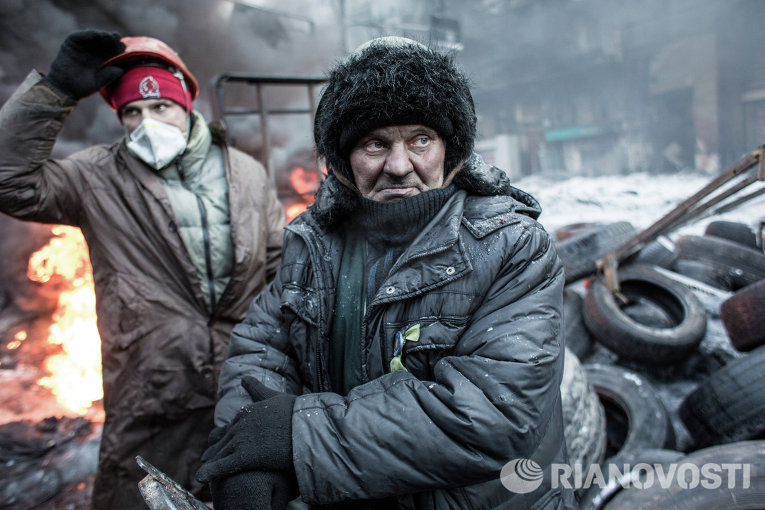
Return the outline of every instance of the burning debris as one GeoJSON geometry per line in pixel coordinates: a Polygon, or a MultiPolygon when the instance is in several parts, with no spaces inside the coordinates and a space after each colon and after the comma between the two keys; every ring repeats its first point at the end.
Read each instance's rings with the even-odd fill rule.
{"type": "Polygon", "coordinates": [[[47,342],[59,351],[49,356],[45,362],[45,369],[50,374],[40,379],[37,383],[51,389],[57,400],[70,411],[78,415],[84,414],[103,396],[101,376],[100,340],[96,325],[95,300],[92,270],[89,262],[87,246],[79,229],[65,226],[56,226],[51,230],[54,236],[46,246],[34,253],[30,259],[27,274],[30,280],[53,285],[59,290],[58,305],[53,315],[47,342]]]}
{"type": "Polygon", "coordinates": [[[103,410],[101,405],[100,340],[96,329],[93,282],[86,245],[79,229],[19,222],[3,216],[0,222],[0,229],[13,243],[0,243],[0,253],[4,261],[0,286],[0,341],[0,474],[0,508],[9,509],[44,508],[88,508],[97,463],[103,410]]]}

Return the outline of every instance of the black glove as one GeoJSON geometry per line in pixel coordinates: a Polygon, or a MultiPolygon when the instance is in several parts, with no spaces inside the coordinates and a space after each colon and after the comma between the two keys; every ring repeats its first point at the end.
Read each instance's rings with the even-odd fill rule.
{"type": "Polygon", "coordinates": [[[89,29],[75,32],[69,35],[62,44],[57,55],[51,65],[46,77],[54,86],[74,99],[78,100],[95,92],[108,83],[120,77],[124,71],[120,67],[114,66],[100,67],[108,60],[125,50],[125,46],[122,42],[118,33],[101,31],[89,29]]]}
{"type": "Polygon", "coordinates": [[[253,403],[242,408],[220,438],[206,450],[202,457],[203,464],[196,474],[197,481],[208,484],[211,480],[223,478],[245,471],[276,471],[293,472],[291,432],[291,419],[295,396],[269,389],[255,378],[247,376],[242,379],[242,385],[253,398],[253,403]]]}
{"type": "Polygon", "coordinates": [[[214,480],[210,483],[213,501],[215,510],[282,510],[287,508],[288,503],[298,495],[295,477],[281,472],[257,471],[245,471],[220,480],[214,480]]]}

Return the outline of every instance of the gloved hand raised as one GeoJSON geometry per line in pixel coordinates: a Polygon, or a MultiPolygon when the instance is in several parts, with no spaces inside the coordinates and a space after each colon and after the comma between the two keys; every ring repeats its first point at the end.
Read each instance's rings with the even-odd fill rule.
{"type": "Polygon", "coordinates": [[[288,475],[282,472],[254,471],[245,471],[220,480],[214,480],[210,483],[213,501],[215,510],[285,510],[289,502],[297,496],[297,485],[294,475],[288,475]]]}
{"type": "Polygon", "coordinates": [[[243,386],[253,398],[253,403],[242,408],[221,436],[220,431],[216,432],[214,441],[202,456],[203,465],[196,474],[197,481],[208,484],[211,480],[225,478],[244,471],[281,471],[290,473],[294,471],[292,461],[291,418],[295,396],[269,389],[255,378],[247,376],[241,379],[243,386]]]}
{"type": "Polygon", "coordinates": [[[51,65],[46,77],[54,86],[74,99],[78,100],[95,92],[108,83],[120,77],[124,71],[120,67],[114,66],[100,67],[108,60],[125,50],[125,46],[117,33],[89,29],[71,33],[62,44],[57,55],[51,65]]]}

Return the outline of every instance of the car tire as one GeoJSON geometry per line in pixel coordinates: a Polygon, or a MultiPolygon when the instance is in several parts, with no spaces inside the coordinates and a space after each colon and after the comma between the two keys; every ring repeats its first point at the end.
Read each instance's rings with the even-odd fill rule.
{"type": "Polygon", "coordinates": [[[605,460],[601,469],[606,483],[603,487],[596,485],[587,488],[581,496],[579,510],[602,510],[615,495],[628,486],[633,473],[625,468],[627,464],[632,470],[639,464],[646,464],[653,466],[660,464],[664,466],[681,461],[686,454],[675,450],[661,449],[646,449],[615,456],[605,460]],[[610,466],[614,466],[617,476],[611,476],[612,472],[610,466]]]}
{"type": "Polygon", "coordinates": [[[578,280],[595,272],[598,260],[618,248],[635,235],[636,231],[631,223],[624,221],[611,223],[597,224],[587,227],[556,244],[558,254],[564,267],[565,279],[567,283],[578,280]]]}
{"type": "Polygon", "coordinates": [[[678,253],[678,260],[694,260],[704,262],[710,265],[720,272],[729,274],[734,286],[729,290],[737,290],[750,284],[765,278],[765,253],[733,241],[712,236],[700,236],[687,235],[679,237],[676,241],[678,253]]]}
{"type": "Polygon", "coordinates": [[[659,237],[659,238],[647,244],[634,255],[628,259],[629,263],[636,263],[654,265],[668,269],[672,268],[677,258],[677,253],[674,247],[674,243],[667,237],[659,237]]]}
{"type": "Polygon", "coordinates": [[[560,387],[564,424],[564,431],[570,466],[578,464],[586,468],[595,463],[599,463],[604,459],[606,442],[606,420],[604,411],[597,394],[588,380],[585,370],[578,359],[569,349],[565,349],[564,370],[560,387]]]}
{"type": "Polygon", "coordinates": [[[765,280],[759,281],[739,290],[720,304],[720,318],[732,344],[738,351],[747,352],[765,344],[765,280]]]}
{"type": "Polygon", "coordinates": [[[652,266],[633,264],[620,267],[617,271],[621,295],[627,298],[626,305],[612,293],[600,278],[591,278],[584,300],[583,316],[585,324],[596,340],[624,359],[641,362],[667,364],[687,358],[696,350],[706,331],[706,317],[703,305],[688,287],[662,274],[652,266]]]}
{"type": "Polygon", "coordinates": [[[650,486],[639,488],[630,487],[620,491],[603,508],[607,510],[631,510],[635,509],[648,510],[696,510],[700,509],[729,510],[760,509],[765,508],[765,440],[736,442],[695,451],[682,458],[677,469],[683,468],[685,475],[692,471],[687,466],[697,466],[700,479],[694,482],[693,475],[669,477],[669,483],[662,484],[656,481],[650,486]],[[707,475],[702,479],[705,467],[711,469],[717,468],[718,481],[707,475]],[[731,472],[719,468],[727,466],[739,467],[731,472]],[[683,479],[684,488],[680,484],[679,479],[683,479]],[[746,475],[744,465],[748,465],[746,475]]]}
{"type": "Polygon", "coordinates": [[[740,222],[726,221],[711,221],[705,228],[704,235],[717,237],[733,241],[753,249],[758,249],[756,235],[754,231],[749,225],[740,222]]]}
{"type": "Polygon", "coordinates": [[[647,449],[675,448],[675,439],[674,430],[668,412],[652,384],[637,373],[617,365],[584,364],[588,380],[597,394],[606,413],[607,458],[617,455],[624,455],[647,449]]]}
{"type": "Polygon", "coordinates": [[[563,319],[564,339],[566,347],[572,351],[580,360],[584,359],[590,351],[592,344],[592,338],[583,321],[583,299],[581,295],[568,287],[563,290],[563,319]]]}
{"type": "Polygon", "coordinates": [[[735,359],[705,378],[692,392],[685,397],[679,408],[679,415],[698,448],[724,443],[760,438],[765,432],[765,368],[765,346],[761,346],[740,358],[735,359]]]}
{"type": "Polygon", "coordinates": [[[738,285],[734,280],[734,276],[729,270],[713,265],[708,262],[695,260],[679,259],[674,262],[671,270],[679,274],[683,275],[721,290],[730,291],[738,285]]]}

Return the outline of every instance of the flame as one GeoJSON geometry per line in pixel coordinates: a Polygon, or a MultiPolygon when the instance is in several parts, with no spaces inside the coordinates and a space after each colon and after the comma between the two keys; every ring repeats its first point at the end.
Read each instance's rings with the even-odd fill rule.
{"type": "Polygon", "coordinates": [[[285,213],[287,224],[293,219],[304,211],[305,211],[310,202],[301,201],[290,205],[285,208],[285,213]]]}
{"type": "Polygon", "coordinates": [[[315,193],[319,185],[318,174],[313,170],[308,170],[300,166],[294,167],[289,176],[290,184],[296,193],[301,194],[315,193]]]}
{"type": "Polygon", "coordinates": [[[316,171],[312,169],[307,169],[301,166],[296,166],[289,172],[289,180],[292,190],[299,196],[287,198],[288,205],[285,203],[285,214],[287,222],[289,222],[305,210],[313,201],[313,196],[318,189],[320,181],[316,171]]]}
{"type": "Polygon", "coordinates": [[[87,246],[79,229],[66,226],[56,226],[51,229],[54,236],[49,243],[31,256],[28,265],[27,276],[34,281],[60,288],[57,307],[52,317],[47,340],[49,344],[60,346],[60,352],[49,356],[45,362],[45,369],[50,374],[38,380],[38,384],[49,388],[62,406],[75,413],[86,414],[103,395],[101,375],[100,340],[96,325],[95,300],[92,270],[89,260],[87,246]]]}

